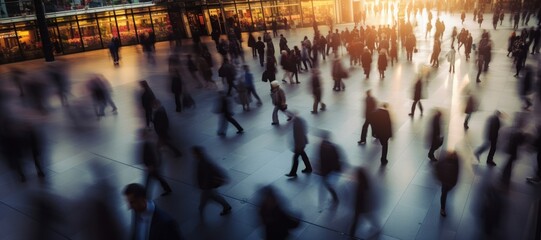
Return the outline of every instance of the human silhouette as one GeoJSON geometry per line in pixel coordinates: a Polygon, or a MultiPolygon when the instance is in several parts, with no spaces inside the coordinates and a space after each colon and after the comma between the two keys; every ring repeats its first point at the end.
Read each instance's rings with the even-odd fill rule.
{"type": "Polygon", "coordinates": [[[334,203],[338,203],[339,199],[335,189],[334,189],[329,181],[332,173],[341,171],[341,158],[339,150],[337,146],[333,143],[330,140],[329,132],[325,131],[322,134],[322,140],[319,146],[319,164],[320,168],[319,171],[322,177],[322,182],[324,187],[328,190],[332,197],[334,203]]]}
{"type": "Polygon", "coordinates": [[[474,154],[477,160],[480,161],[480,155],[490,147],[489,153],[487,157],[487,164],[490,166],[496,166],[496,164],[493,160],[494,155],[496,151],[499,130],[501,126],[501,120],[500,122],[501,115],[500,111],[496,110],[493,115],[488,118],[486,123],[485,130],[485,139],[483,144],[479,147],[477,149],[474,154]]]}
{"type": "Polygon", "coordinates": [[[293,138],[294,146],[293,153],[294,151],[293,160],[293,164],[290,172],[285,176],[290,177],[297,177],[297,174],[296,174],[299,162],[298,161],[299,156],[301,157],[306,169],[301,170],[304,173],[312,173],[312,167],[310,163],[309,159],[305,151],[305,148],[308,143],[307,133],[307,129],[306,124],[304,120],[298,116],[294,116],[293,121],[293,138]]]}
{"type": "Polygon", "coordinates": [[[409,116],[413,117],[415,112],[416,105],[418,104],[419,108],[421,112],[421,117],[423,114],[423,108],[421,102],[423,86],[422,80],[420,77],[416,82],[414,86],[413,99],[413,101],[410,113],[409,112],[409,116]]]}
{"type": "Polygon", "coordinates": [[[388,111],[388,106],[385,102],[381,107],[374,111],[372,121],[373,130],[376,138],[379,140],[382,146],[382,153],[380,161],[382,165],[386,165],[388,162],[387,156],[388,148],[388,141],[392,136],[392,124],[389,112],[388,111]]]}
{"type": "Polygon", "coordinates": [[[166,146],[173,152],[175,157],[179,157],[182,155],[180,150],[174,146],[170,138],[169,133],[169,119],[167,115],[166,111],[159,100],[155,99],[153,105],[153,121],[154,129],[158,137],[158,146],[166,146]]]}
{"type": "Polygon", "coordinates": [[[231,103],[230,101],[223,91],[220,91],[216,108],[217,113],[220,114],[220,121],[217,135],[221,136],[225,136],[227,130],[228,122],[232,124],[236,127],[237,131],[237,134],[241,134],[245,131],[244,130],[240,125],[233,117],[234,113],[232,109],[231,108],[231,103]]]}
{"type": "Polygon", "coordinates": [[[457,184],[459,172],[459,159],[458,155],[454,152],[450,152],[446,154],[443,160],[438,162],[436,166],[436,175],[442,186],[441,192],[440,203],[441,204],[440,211],[440,215],[444,217],[447,215],[446,210],[446,205],[447,195],[450,190],[457,184]]]}
{"type": "Polygon", "coordinates": [[[374,130],[373,126],[371,122],[373,117],[373,114],[377,107],[377,100],[372,96],[371,91],[372,90],[367,90],[366,92],[365,105],[365,121],[362,127],[362,129],[360,141],[357,143],[362,145],[366,144],[366,137],[369,125],[370,126],[372,126],[372,135],[375,136],[374,134],[374,130]]]}
{"type": "Polygon", "coordinates": [[[441,129],[442,119],[442,114],[440,110],[436,110],[433,117],[431,121],[431,129],[429,141],[430,141],[430,148],[428,154],[428,158],[432,161],[437,161],[436,157],[434,156],[434,152],[440,147],[442,146],[443,142],[443,138],[441,129]]]}
{"type": "Polygon", "coordinates": [[[145,185],[148,192],[152,178],[158,180],[164,191],[161,196],[164,196],[169,194],[173,191],[166,180],[162,177],[161,172],[161,161],[160,156],[157,150],[157,144],[153,141],[149,132],[145,130],[140,130],[139,133],[140,137],[142,140],[139,147],[141,162],[144,164],[147,175],[146,178],[146,183],[145,185]]]}
{"type": "Polygon", "coordinates": [[[288,239],[289,231],[299,226],[300,222],[297,218],[295,218],[288,213],[274,188],[270,186],[266,186],[259,191],[260,201],[258,205],[259,206],[258,215],[265,228],[265,240],[283,240],[288,239]]]}

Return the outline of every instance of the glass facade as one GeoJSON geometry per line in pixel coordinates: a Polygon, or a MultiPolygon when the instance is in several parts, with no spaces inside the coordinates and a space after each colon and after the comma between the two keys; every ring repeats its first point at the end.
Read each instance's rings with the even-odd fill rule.
{"type": "MultiPolygon", "coordinates": [[[[254,30],[259,31],[271,27],[273,21],[277,21],[279,30],[294,24],[298,27],[311,27],[314,20],[323,25],[330,16],[336,22],[341,22],[335,7],[339,2],[348,0],[207,0],[165,1],[155,0],[151,2],[146,0],[45,0],[44,4],[49,32],[54,54],[59,55],[106,48],[113,37],[119,37],[123,46],[137,44],[141,36],[154,32],[158,41],[167,41],[172,34],[179,34],[184,38],[190,38],[193,34],[208,35],[216,30],[224,34],[228,28],[239,26],[242,31],[254,30]]],[[[25,0],[0,0],[0,64],[43,57],[42,46],[32,2],[25,0]]]]}

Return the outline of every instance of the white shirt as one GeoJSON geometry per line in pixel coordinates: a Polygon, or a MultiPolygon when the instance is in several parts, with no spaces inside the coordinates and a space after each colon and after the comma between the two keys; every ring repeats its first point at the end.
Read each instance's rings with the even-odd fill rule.
{"type": "Polygon", "coordinates": [[[455,60],[456,50],[452,49],[447,53],[447,55],[448,61],[452,64],[454,64],[456,59],[455,60]]]}
{"type": "Polygon", "coordinates": [[[148,240],[152,218],[155,208],[153,201],[148,201],[146,210],[144,212],[135,215],[135,240],[148,240]]]}

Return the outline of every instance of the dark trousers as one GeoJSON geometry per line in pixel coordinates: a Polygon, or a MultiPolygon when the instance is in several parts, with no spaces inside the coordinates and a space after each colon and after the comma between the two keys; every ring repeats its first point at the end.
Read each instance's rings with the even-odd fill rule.
{"type": "Polygon", "coordinates": [[[247,94],[249,97],[251,93],[258,101],[258,103],[261,103],[261,99],[260,98],[255,90],[255,88],[253,87],[247,87],[247,94]]]}
{"type": "Polygon", "coordinates": [[[146,126],[149,127],[150,127],[150,122],[152,122],[152,114],[153,116],[152,108],[147,108],[143,110],[145,110],[145,112],[146,126]]]}
{"type": "Polygon", "coordinates": [[[379,138],[380,143],[382,146],[382,150],[381,161],[387,160],[388,146],[388,142],[389,138],[379,138]]]}
{"type": "Polygon", "coordinates": [[[441,193],[440,201],[441,207],[439,207],[443,210],[447,209],[446,208],[446,201],[448,192],[452,189],[451,188],[446,186],[442,186],[441,193]]]}
{"type": "Polygon", "coordinates": [[[300,155],[306,168],[305,169],[311,172],[312,168],[307,155],[304,150],[300,151],[296,151],[293,156],[293,164],[290,173],[292,175],[296,174],[298,167],[299,161],[298,159],[300,155]]]}
{"type": "Polygon", "coordinates": [[[476,155],[480,155],[490,147],[489,153],[487,158],[487,162],[493,162],[493,158],[496,150],[497,143],[497,139],[492,139],[494,140],[489,140],[485,141],[478,149],[477,148],[476,155]]]}
{"type": "Polygon", "coordinates": [[[338,200],[338,198],[337,194],[335,190],[330,183],[329,180],[330,175],[325,175],[327,176],[323,176],[322,181],[324,187],[328,190],[332,197],[334,201],[338,200]]]}
{"type": "Polygon", "coordinates": [[[234,119],[232,115],[228,114],[224,114],[221,119],[220,121],[220,125],[219,129],[218,134],[225,134],[227,130],[227,123],[229,122],[235,126],[238,131],[242,131],[243,129],[238,122],[234,119]]]}
{"type": "Polygon", "coordinates": [[[467,113],[464,121],[464,127],[467,127],[469,123],[470,118],[471,120],[472,113],[467,113]]]}
{"type": "Polygon", "coordinates": [[[176,110],[177,112],[181,112],[182,110],[181,93],[179,92],[175,92],[174,95],[176,110]]]}
{"type": "Polygon", "coordinates": [[[231,94],[231,90],[234,89],[238,91],[237,87],[234,85],[233,81],[229,81],[227,82],[228,84],[228,90],[227,95],[230,96],[231,94]]]}
{"type": "Polygon", "coordinates": [[[181,151],[173,145],[170,138],[167,133],[157,133],[158,137],[158,146],[160,146],[164,145],[170,149],[176,156],[180,156],[181,155],[181,151]]]}
{"type": "MultiPolygon", "coordinates": [[[[369,125],[371,126],[371,124],[368,118],[366,118],[364,123],[362,127],[361,137],[360,141],[362,142],[366,142],[366,137],[369,125]]],[[[373,132],[373,129],[372,130],[373,132]]]]}
{"type": "Polygon", "coordinates": [[[438,137],[432,139],[431,146],[429,150],[428,157],[432,160],[436,160],[434,153],[438,148],[442,146],[443,142],[443,137],[438,136],[438,137]]]}
{"type": "Polygon", "coordinates": [[[257,49],[255,47],[251,47],[252,51],[252,54],[254,58],[257,56],[257,49]]]}
{"type": "Polygon", "coordinates": [[[150,170],[147,175],[146,182],[147,194],[149,190],[150,182],[153,178],[154,179],[158,180],[160,184],[164,191],[169,192],[173,191],[172,190],[168,183],[166,181],[157,170],[150,170]]]}
{"type": "Polygon", "coordinates": [[[264,65],[264,53],[259,52],[261,53],[259,53],[259,58],[260,64],[263,68],[264,65]]]}
{"type": "Polygon", "coordinates": [[[309,58],[307,59],[303,59],[302,62],[304,65],[305,70],[308,70],[307,63],[308,61],[310,68],[314,68],[313,67],[311,60],[309,58]]]}
{"type": "Polygon", "coordinates": [[[217,193],[216,190],[212,189],[203,189],[201,193],[199,208],[200,214],[202,214],[204,209],[207,204],[209,200],[213,200],[222,205],[223,209],[227,209],[231,207],[224,197],[217,193]]]}
{"type": "Polygon", "coordinates": [[[517,159],[517,156],[511,153],[504,167],[504,169],[502,173],[502,183],[507,184],[511,183],[510,182],[511,177],[511,173],[513,166],[514,161],[517,159]]]}
{"type": "Polygon", "coordinates": [[[407,59],[408,61],[412,61],[412,59],[413,51],[407,51],[407,59]]]}
{"type": "Polygon", "coordinates": [[[423,113],[423,108],[421,103],[420,100],[414,100],[414,101],[411,108],[411,112],[409,112],[413,115],[414,114],[416,105],[418,104],[419,108],[421,112],[421,116],[423,113]]]}

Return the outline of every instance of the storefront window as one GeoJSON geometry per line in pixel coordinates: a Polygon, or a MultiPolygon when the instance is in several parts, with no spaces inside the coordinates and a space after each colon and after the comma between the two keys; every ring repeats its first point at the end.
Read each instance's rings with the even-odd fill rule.
{"type": "Polygon", "coordinates": [[[242,3],[244,4],[237,4],[237,14],[240,25],[242,31],[247,31],[251,28],[252,24],[251,12],[247,3],[242,3]]]}
{"type": "Polygon", "coordinates": [[[250,5],[251,13],[253,21],[254,29],[257,30],[263,30],[264,28],[264,20],[263,13],[260,2],[250,2],[250,5]]]}
{"type": "Polygon", "coordinates": [[[64,53],[69,53],[78,52],[83,50],[81,40],[81,38],[78,27],[76,22],[64,22],[62,23],[58,23],[59,34],[60,36],[62,46],[64,53]]]}
{"type": "Polygon", "coordinates": [[[152,32],[152,26],[150,16],[148,13],[144,13],[142,14],[138,14],[134,15],[135,22],[138,36],[140,40],[143,34],[148,35],[149,32],[152,32]]]}
{"type": "Polygon", "coordinates": [[[315,16],[316,16],[316,21],[320,24],[325,24],[327,20],[327,19],[332,18],[335,23],[336,21],[336,14],[334,0],[313,0],[315,16]]]}
{"type": "Polygon", "coordinates": [[[313,16],[314,18],[313,12],[314,14],[312,7],[312,0],[301,0],[301,8],[303,17],[302,22],[302,26],[305,27],[312,26],[313,24],[313,16]]]}
{"type": "Polygon", "coordinates": [[[130,15],[126,16],[127,15],[118,16],[117,14],[117,21],[119,32],[120,38],[122,45],[130,45],[135,44],[137,43],[137,39],[135,31],[135,27],[133,23],[132,18],[130,15]]]}
{"type": "Polygon", "coordinates": [[[107,18],[102,18],[98,19],[98,23],[100,28],[101,37],[104,47],[108,47],[108,46],[111,41],[113,37],[118,37],[117,27],[115,21],[114,17],[109,17],[107,18]]]}
{"type": "Polygon", "coordinates": [[[22,60],[22,57],[20,53],[15,30],[13,29],[11,24],[9,24],[9,28],[4,28],[0,30],[0,63],[6,63],[14,61],[22,60]]]}
{"type": "Polygon", "coordinates": [[[26,59],[31,59],[43,57],[42,46],[37,30],[37,28],[32,20],[28,22],[16,23],[16,28],[17,34],[19,38],[19,43],[22,50],[23,56],[26,59]]]}
{"type": "Polygon", "coordinates": [[[100,36],[96,20],[92,19],[87,20],[79,21],[79,24],[81,31],[83,43],[86,50],[97,49],[101,48],[103,47],[101,43],[100,36]]]}
{"type": "Polygon", "coordinates": [[[163,41],[168,39],[168,36],[170,32],[172,32],[171,26],[167,12],[163,11],[163,12],[151,12],[154,29],[154,33],[155,31],[157,41],[163,41]]]}
{"type": "Polygon", "coordinates": [[[209,18],[211,26],[211,30],[217,29],[220,33],[225,34],[225,23],[222,16],[222,12],[219,6],[215,6],[215,7],[208,10],[209,12],[209,18]]]}
{"type": "Polygon", "coordinates": [[[238,20],[238,16],[236,14],[236,10],[234,5],[224,5],[223,7],[226,21],[227,25],[227,28],[231,28],[234,27],[238,20]]]}

